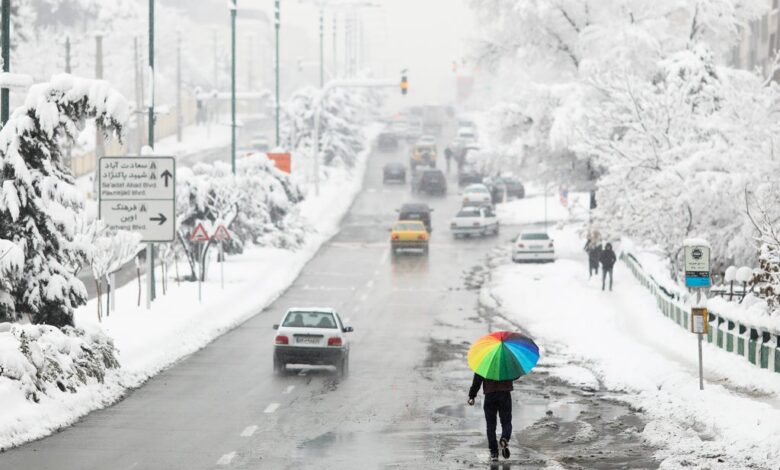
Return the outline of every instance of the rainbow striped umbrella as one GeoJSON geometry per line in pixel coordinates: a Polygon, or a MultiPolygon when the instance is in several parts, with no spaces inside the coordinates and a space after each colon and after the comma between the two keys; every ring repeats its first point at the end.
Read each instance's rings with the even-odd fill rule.
{"type": "Polygon", "coordinates": [[[469,367],[476,373],[484,378],[492,380],[514,380],[529,373],[539,360],[539,349],[532,339],[518,333],[500,331],[483,336],[472,345],[467,356],[469,367]]]}

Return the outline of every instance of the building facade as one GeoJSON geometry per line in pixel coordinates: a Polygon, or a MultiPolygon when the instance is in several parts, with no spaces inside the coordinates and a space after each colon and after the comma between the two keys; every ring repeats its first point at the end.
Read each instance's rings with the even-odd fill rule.
{"type": "MultiPolygon", "coordinates": [[[[732,50],[730,61],[732,66],[739,68],[751,70],[757,69],[767,75],[771,72],[771,68],[775,57],[780,49],[780,0],[763,0],[769,2],[769,11],[760,18],[749,23],[748,27],[743,29],[738,43],[732,50]]],[[[775,72],[775,79],[780,78],[780,74],[775,72]]]]}

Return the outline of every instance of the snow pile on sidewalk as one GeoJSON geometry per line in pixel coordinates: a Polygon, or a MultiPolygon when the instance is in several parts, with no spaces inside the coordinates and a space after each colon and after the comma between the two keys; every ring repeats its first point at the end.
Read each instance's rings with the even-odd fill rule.
{"type": "MultiPolygon", "coordinates": [[[[513,225],[540,224],[544,222],[545,216],[544,191],[535,192],[529,191],[526,198],[512,200],[496,205],[496,212],[502,224],[513,225]]],[[[567,206],[563,206],[559,193],[550,193],[547,198],[546,219],[549,223],[554,223],[573,220],[586,220],[589,204],[589,193],[569,193],[567,206]]]]}
{"type": "MultiPolygon", "coordinates": [[[[355,168],[338,167],[324,171],[327,180],[322,181],[319,198],[311,194],[297,206],[298,216],[308,228],[303,244],[294,251],[271,247],[249,247],[240,255],[228,257],[224,265],[225,281],[224,290],[220,285],[220,266],[214,255],[209,259],[207,280],[202,287],[203,302],[198,302],[198,283],[183,283],[176,287],[173,280],[168,279],[167,294],[163,296],[160,281],[157,286],[158,298],[150,310],[138,305],[138,286],[133,282],[116,291],[116,308],[100,325],[116,347],[121,368],[107,370],[103,382],[93,381],[73,391],[49,387],[46,394],[38,394],[39,403],[26,399],[19,386],[10,387],[0,376],[0,398],[6,406],[0,416],[0,448],[7,448],[51,433],[95,409],[107,406],[120,399],[127,390],[137,386],[177,360],[200,349],[220,335],[260,312],[287,288],[324,242],[337,233],[341,221],[361,188],[368,150],[359,155],[355,168]]],[[[75,320],[77,327],[90,331],[97,328],[96,299],[76,311],[75,320]]],[[[162,277],[162,271],[158,270],[158,282],[162,277]]]]}
{"type": "Polygon", "coordinates": [[[653,296],[635,280],[624,264],[618,263],[615,269],[615,291],[601,291],[601,279],[588,280],[586,261],[576,227],[568,226],[552,233],[558,249],[558,261],[548,265],[498,265],[481,294],[482,301],[518,323],[545,348],[553,348],[591,369],[606,389],[623,392],[616,397],[627,400],[645,411],[649,422],[642,435],[651,444],[659,447],[659,457],[667,468],[689,467],[726,469],[749,468],[775,468],[780,458],[780,400],[780,376],[745,364],[743,358],[704,344],[705,390],[699,392],[696,338],[658,312],[653,296]]]}

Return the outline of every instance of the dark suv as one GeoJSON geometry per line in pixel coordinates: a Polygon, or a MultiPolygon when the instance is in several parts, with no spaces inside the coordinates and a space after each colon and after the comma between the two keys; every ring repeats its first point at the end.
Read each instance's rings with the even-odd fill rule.
{"type": "Polygon", "coordinates": [[[408,203],[403,205],[398,211],[399,215],[398,220],[402,220],[406,221],[413,220],[421,221],[425,225],[426,229],[429,233],[432,232],[431,217],[431,212],[434,210],[426,204],[422,203],[408,203]]]}
{"type": "Polygon", "coordinates": [[[445,175],[441,170],[435,169],[426,169],[422,170],[418,170],[415,174],[412,183],[412,192],[420,192],[433,195],[445,195],[447,191],[447,184],[445,175]]]}

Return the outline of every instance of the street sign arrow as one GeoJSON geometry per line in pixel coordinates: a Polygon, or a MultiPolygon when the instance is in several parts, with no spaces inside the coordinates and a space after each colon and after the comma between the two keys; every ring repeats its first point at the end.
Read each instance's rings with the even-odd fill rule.
{"type": "Polygon", "coordinates": [[[168,187],[169,185],[169,179],[173,177],[172,173],[168,170],[166,169],[161,175],[161,176],[164,180],[165,187],[168,187]]]}
{"type": "Polygon", "coordinates": [[[158,225],[163,225],[167,220],[167,219],[164,214],[160,213],[158,213],[158,217],[154,217],[150,218],[150,221],[158,222],[158,225]]]}

